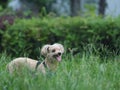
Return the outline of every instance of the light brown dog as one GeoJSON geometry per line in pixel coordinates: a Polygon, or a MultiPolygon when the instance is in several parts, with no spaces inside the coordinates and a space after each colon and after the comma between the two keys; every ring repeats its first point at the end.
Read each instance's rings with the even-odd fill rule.
{"type": "Polygon", "coordinates": [[[46,72],[46,68],[51,71],[55,71],[58,65],[58,64],[61,60],[62,55],[64,51],[64,49],[63,45],[56,43],[52,45],[47,45],[43,46],[41,50],[41,54],[45,57],[45,60],[44,61],[40,63],[39,61],[35,60],[25,57],[23,57],[17,58],[13,60],[9,63],[7,64],[7,68],[10,73],[12,74],[14,71],[18,72],[22,69],[20,68],[24,68],[26,67],[31,70],[34,71],[42,72],[44,75],[46,72]]]}

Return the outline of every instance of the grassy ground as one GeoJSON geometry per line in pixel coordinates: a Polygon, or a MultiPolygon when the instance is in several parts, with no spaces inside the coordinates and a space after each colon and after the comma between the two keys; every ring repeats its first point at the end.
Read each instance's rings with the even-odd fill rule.
{"type": "Polygon", "coordinates": [[[64,56],[62,61],[59,66],[57,72],[54,74],[49,74],[45,76],[44,76],[40,74],[36,76],[36,75],[26,72],[25,71],[23,75],[12,75],[14,76],[9,75],[5,68],[6,64],[11,60],[11,57],[10,57],[5,54],[1,54],[0,57],[0,90],[119,90],[120,88],[120,63],[117,59],[117,57],[113,57],[112,59],[108,59],[102,58],[102,59],[98,56],[90,54],[91,55],[86,54],[78,55],[74,57],[73,57],[70,55],[66,55],[64,56]],[[107,61],[107,62],[102,61],[104,60],[107,61]]]}

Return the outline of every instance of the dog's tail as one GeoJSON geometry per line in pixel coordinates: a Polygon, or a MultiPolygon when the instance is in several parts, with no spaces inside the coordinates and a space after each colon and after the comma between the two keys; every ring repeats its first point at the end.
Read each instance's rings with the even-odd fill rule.
{"type": "Polygon", "coordinates": [[[10,63],[6,65],[6,69],[8,73],[9,72],[11,75],[13,73],[14,69],[11,64],[12,63],[10,63]]]}

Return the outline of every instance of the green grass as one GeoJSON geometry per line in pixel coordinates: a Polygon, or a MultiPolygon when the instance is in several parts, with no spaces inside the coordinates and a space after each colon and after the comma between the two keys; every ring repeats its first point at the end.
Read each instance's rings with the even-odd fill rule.
{"type": "Polygon", "coordinates": [[[0,90],[119,90],[120,88],[120,63],[116,56],[115,56],[112,58],[106,59],[108,58],[102,58],[102,60],[99,56],[90,54],[84,54],[86,53],[75,56],[67,55],[64,56],[62,61],[60,64],[56,73],[51,75],[51,74],[44,76],[42,74],[36,75],[26,72],[25,71],[23,75],[9,75],[9,74],[6,70],[6,64],[12,59],[11,57],[6,55],[7,54],[0,54],[0,90]],[[105,62],[106,61],[108,62],[105,62]]]}

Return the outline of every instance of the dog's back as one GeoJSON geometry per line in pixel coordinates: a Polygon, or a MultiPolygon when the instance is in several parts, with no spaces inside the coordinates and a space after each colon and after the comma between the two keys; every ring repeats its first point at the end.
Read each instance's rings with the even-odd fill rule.
{"type": "Polygon", "coordinates": [[[15,71],[17,71],[25,67],[29,68],[30,70],[34,70],[35,68],[35,66],[38,61],[37,60],[29,59],[31,58],[19,57],[21,58],[17,58],[13,60],[9,63],[8,64],[6,68],[7,68],[7,69],[11,74],[15,71]]]}

